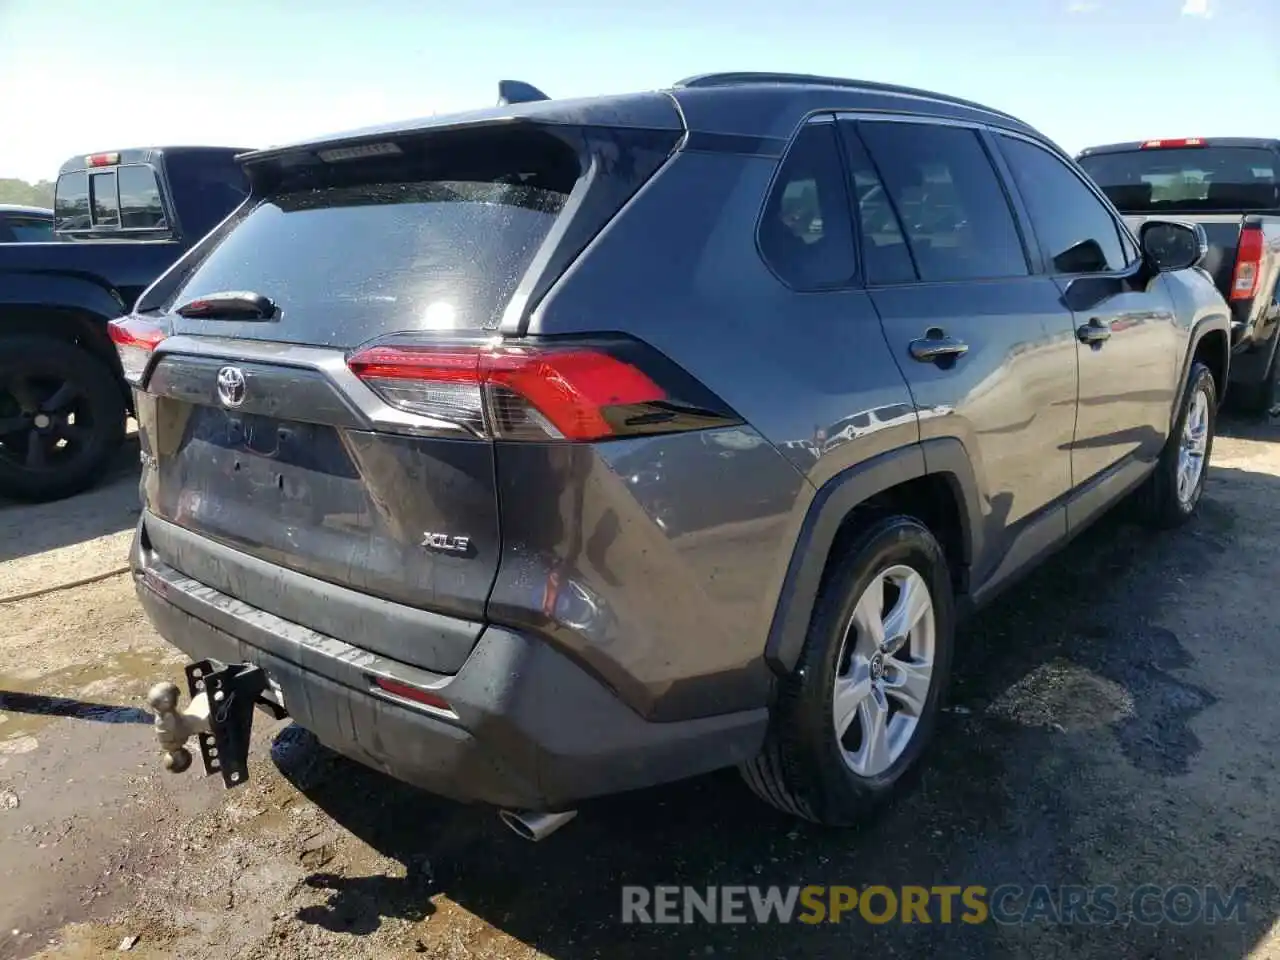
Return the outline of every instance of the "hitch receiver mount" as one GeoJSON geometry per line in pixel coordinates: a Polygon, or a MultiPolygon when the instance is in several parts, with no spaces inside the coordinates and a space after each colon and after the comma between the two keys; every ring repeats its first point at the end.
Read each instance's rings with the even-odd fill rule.
{"type": "Polygon", "coordinates": [[[173,772],[182,772],[190,767],[192,757],[185,744],[193,734],[197,737],[206,774],[220,773],[227,789],[243,784],[248,779],[248,756],[254,709],[269,685],[262,668],[249,664],[225,665],[215,661],[204,660],[187,665],[185,671],[192,702],[186,710],[177,711],[178,689],[173,683],[161,683],[153,687],[148,699],[156,714],[155,724],[158,740],[165,751],[164,766],[173,772]]]}

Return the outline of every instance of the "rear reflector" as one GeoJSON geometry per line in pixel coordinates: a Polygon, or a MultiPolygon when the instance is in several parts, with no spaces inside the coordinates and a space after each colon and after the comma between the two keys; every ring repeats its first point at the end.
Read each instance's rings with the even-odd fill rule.
{"type": "Polygon", "coordinates": [[[1141,144],[1141,149],[1181,148],[1190,147],[1198,147],[1206,145],[1203,138],[1181,138],[1179,139],[1164,139],[1150,140],[1146,141],[1141,144]]]}
{"type": "Polygon", "coordinates": [[[452,709],[449,703],[441,696],[428,690],[384,677],[372,677],[374,686],[380,690],[402,699],[412,701],[430,707],[452,713],[452,709]]]}
{"type": "Polygon", "coordinates": [[[452,345],[385,343],[364,348],[348,359],[348,367],[388,404],[404,411],[462,426],[477,436],[511,440],[593,441],[644,433],[669,432],[738,422],[722,403],[642,345],[629,341],[624,344],[505,343],[493,341],[480,344],[452,345]]]}
{"type": "Polygon", "coordinates": [[[1230,300],[1250,300],[1256,295],[1263,254],[1263,232],[1259,225],[1254,224],[1243,227],[1239,236],[1236,261],[1230,291],[1230,300]]]}
{"type": "Polygon", "coordinates": [[[108,325],[108,332],[120,358],[125,378],[130,384],[139,385],[143,377],[154,350],[167,337],[167,331],[160,325],[136,316],[128,316],[111,321],[108,325]]]}

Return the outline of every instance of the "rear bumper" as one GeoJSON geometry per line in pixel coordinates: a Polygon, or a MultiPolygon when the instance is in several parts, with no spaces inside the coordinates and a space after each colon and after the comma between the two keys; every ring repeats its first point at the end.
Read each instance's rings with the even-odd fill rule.
{"type": "Polygon", "coordinates": [[[290,716],[332,749],[401,780],[453,799],[535,810],[566,809],[580,800],[680,779],[744,761],[758,753],[768,721],[765,709],[687,721],[655,723],[644,720],[585,670],[540,639],[488,625],[456,675],[439,675],[365,651],[252,607],[186,576],[143,547],[143,537],[135,536],[132,563],[139,598],[160,635],[194,659],[255,663],[280,686],[290,716]],[[451,711],[430,709],[376,690],[373,678],[380,676],[431,689],[450,703],[451,711]]]}

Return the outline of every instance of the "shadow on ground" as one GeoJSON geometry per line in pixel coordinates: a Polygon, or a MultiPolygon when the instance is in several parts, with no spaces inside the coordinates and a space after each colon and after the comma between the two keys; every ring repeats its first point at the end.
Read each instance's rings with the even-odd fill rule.
{"type": "Polygon", "coordinates": [[[149,724],[154,720],[153,715],[136,707],[92,702],[71,698],[10,691],[0,689],[0,712],[8,712],[77,719],[112,724],[130,723],[135,724],[149,724]]]}
{"type": "Polygon", "coordinates": [[[1219,417],[1216,425],[1218,437],[1269,442],[1280,442],[1280,413],[1268,416],[1246,416],[1232,411],[1229,406],[1219,417]]]}
{"type": "MultiPolygon", "coordinates": [[[[1235,563],[1232,529],[1250,520],[1237,515],[1236,499],[1214,494],[1240,484],[1264,484],[1271,503],[1280,499],[1280,481],[1267,475],[1217,468],[1199,519],[1174,534],[1148,534],[1117,513],[1103,520],[963,629],[952,697],[930,763],[916,785],[861,829],[831,833],[788,819],[755,800],[732,772],[586,804],[575,821],[541,845],[528,844],[501,827],[492,811],[441,802],[330,754],[294,727],[277,740],[276,760],[283,773],[347,830],[407,868],[407,878],[312,876],[310,883],[333,892],[327,907],[305,909],[298,917],[334,929],[368,932],[388,916],[419,920],[433,910],[428,898],[441,892],[470,913],[554,958],[856,956],[1176,956],[1244,957],[1271,927],[1280,909],[1276,845],[1201,821],[1204,786],[1187,772],[1204,750],[1197,721],[1217,700],[1196,682],[1197,662],[1175,630],[1159,625],[1171,583],[1190,582],[1212,565],[1235,563]],[[623,925],[620,921],[623,885],[983,885],[1117,885],[1121,908],[1142,883],[1244,885],[1248,904],[1244,919],[1225,923],[1066,925],[1042,918],[1024,925],[937,923],[878,927],[853,916],[840,925],[623,925]]],[[[1244,782],[1223,787],[1229,803],[1258,803],[1244,782]]],[[[1241,741],[1236,748],[1242,758],[1272,745],[1241,741]]],[[[1220,709],[1246,712],[1250,705],[1222,703],[1220,709]]],[[[1028,902],[1017,898],[1006,903],[1015,913],[1028,902]]]]}
{"type": "Polygon", "coordinates": [[[87,541],[133,528],[140,512],[138,488],[139,466],[139,446],[136,434],[131,433],[98,484],[74,497],[46,503],[23,503],[0,497],[0,563],[87,541]]]}

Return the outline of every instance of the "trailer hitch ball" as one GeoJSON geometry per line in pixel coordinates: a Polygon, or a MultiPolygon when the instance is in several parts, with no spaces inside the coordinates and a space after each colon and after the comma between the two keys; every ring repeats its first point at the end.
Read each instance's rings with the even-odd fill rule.
{"type": "Polygon", "coordinates": [[[226,665],[211,659],[188,664],[185,669],[190,701],[185,709],[178,709],[179,689],[174,683],[162,682],[151,687],[147,700],[154,711],[154,727],[157,740],[163,752],[163,766],[172,773],[185,772],[193,764],[193,751],[187,749],[187,742],[195,736],[206,775],[220,774],[227,788],[243,785],[248,777],[248,754],[255,706],[262,702],[278,720],[284,715],[282,707],[262,698],[270,683],[261,668],[248,663],[226,665]]]}
{"type": "Polygon", "coordinates": [[[193,735],[210,732],[208,696],[202,692],[195,695],[187,709],[178,711],[179,689],[172,682],[161,682],[154,685],[148,695],[148,701],[155,714],[154,725],[158,742],[164,752],[163,763],[166,770],[179,774],[190,768],[193,759],[191,752],[184,746],[193,735]]]}

